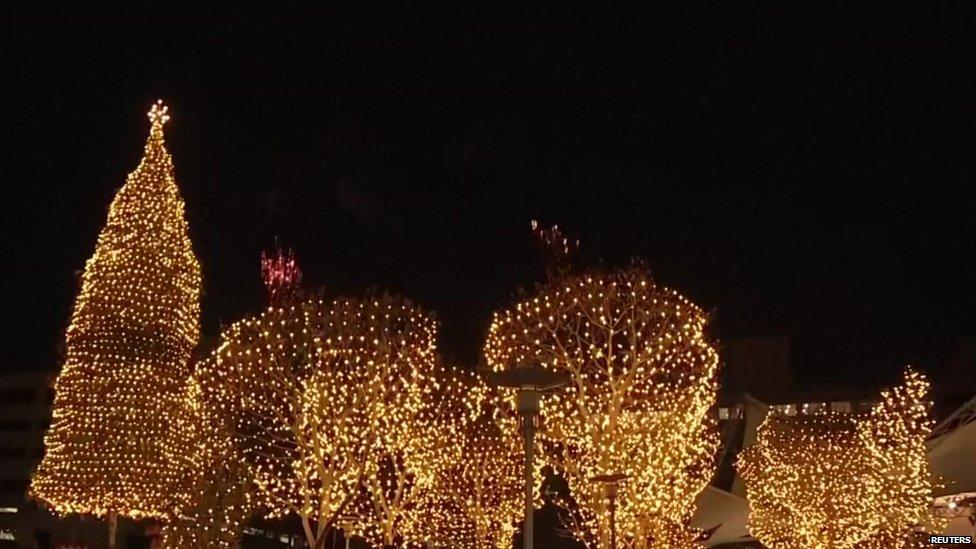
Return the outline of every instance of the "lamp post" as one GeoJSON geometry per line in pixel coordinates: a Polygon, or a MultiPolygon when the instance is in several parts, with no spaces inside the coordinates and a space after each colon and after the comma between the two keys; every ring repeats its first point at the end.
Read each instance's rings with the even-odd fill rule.
{"type": "Polygon", "coordinates": [[[611,549],[617,549],[616,532],[616,499],[618,492],[619,483],[627,478],[627,474],[607,474],[593,477],[593,480],[601,484],[604,488],[604,492],[609,500],[610,520],[610,533],[611,537],[610,544],[611,549]]]}
{"type": "Polygon", "coordinates": [[[517,389],[517,407],[523,423],[524,463],[524,504],[523,549],[533,549],[534,528],[533,513],[533,493],[534,483],[533,478],[535,423],[535,418],[541,410],[541,399],[542,393],[564,385],[568,380],[568,374],[546,370],[538,366],[525,366],[488,374],[488,380],[496,386],[517,389]]]}
{"type": "Polygon", "coordinates": [[[359,517],[355,515],[347,514],[349,515],[340,515],[337,519],[338,526],[343,531],[343,535],[345,543],[345,549],[350,549],[351,533],[355,524],[359,517]]]}

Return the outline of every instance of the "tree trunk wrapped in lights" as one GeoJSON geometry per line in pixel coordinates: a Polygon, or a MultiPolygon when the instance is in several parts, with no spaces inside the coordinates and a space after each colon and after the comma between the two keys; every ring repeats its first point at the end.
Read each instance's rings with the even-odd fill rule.
{"type": "Polygon", "coordinates": [[[185,430],[193,442],[193,449],[190,456],[194,465],[185,476],[186,490],[191,496],[186,506],[161,529],[160,549],[211,548],[233,549],[239,547],[244,523],[253,512],[251,472],[233,440],[229,418],[218,408],[207,405],[202,398],[202,392],[196,378],[191,378],[188,383],[186,399],[188,425],[185,430]]]}
{"type": "Polygon", "coordinates": [[[355,535],[362,537],[373,546],[382,547],[405,545],[421,545],[436,538],[429,498],[434,489],[438,462],[444,460],[455,461],[462,458],[457,443],[458,405],[464,388],[454,378],[431,361],[425,363],[418,361],[412,371],[390,387],[387,403],[391,409],[376,426],[373,453],[365,472],[360,497],[355,500],[352,514],[357,516],[355,535]]]}
{"type": "Polygon", "coordinates": [[[217,351],[199,368],[204,401],[221,408],[233,418],[236,443],[253,469],[257,500],[269,518],[294,513],[300,517],[309,545],[320,549],[330,529],[379,470],[376,465],[381,449],[393,440],[424,399],[417,385],[433,372],[436,362],[436,325],[434,319],[404,299],[384,295],[360,299],[339,299],[331,303],[316,298],[266,310],[262,315],[235,323],[223,335],[217,351]]]}
{"type": "Polygon", "coordinates": [[[83,513],[109,518],[114,530],[114,516],[163,518],[180,503],[181,494],[175,489],[183,472],[186,437],[173,431],[181,410],[184,382],[188,375],[190,355],[199,338],[200,267],[191,247],[183,202],[174,179],[172,160],[164,145],[163,124],[168,120],[167,109],[159,102],[150,110],[151,129],[142,160],[115,196],[94,253],[85,266],[81,287],[66,335],[66,360],[56,383],[52,423],[45,437],[46,453],[32,479],[31,494],[59,513],[83,513]]]}
{"type": "Polygon", "coordinates": [[[456,371],[453,383],[447,384],[448,390],[442,391],[442,398],[453,411],[442,415],[444,423],[440,430],[449,434],[447,451],[439,452],[431,466],[435,477],[416,526],[435,542],[452,547],[476,549],[494,547],[511,548],[516,524],[522,514],[523,483],[522,478],[523,452],[518,430],[518,417],[503,395],[476,376],[456,371]]]}
{"type": "Polygon", "coordinates": [[[903,385],[882,393],[882,400],[867,414],[822,413],[810,416],[769,416],[760,427],[755,444],[743,452],[737,466],[745,483],[751,511],[750,531],[761,542],[774,549],[902,548],[918,547],[913,531],[915,527],[939,528],[930,517],[928,508],[933,487],[925,450],[925,441],[930,430],[926,398],[928,383],[918,373],[908,370],[903,385]]]}
{"type": "Polygon", "coordinates": [[[705,488],[713,472],[717,433],[708,413],[716,398],[717,353],[704,337],[705,313],[675,292],[657,286],[646,269],[635,267],[611,272],[553,277],[535,296],[495,315],[485,346],[488,365],[496,371],[533,363],[570,374],[569,385],[547,398],[543,412],[546,426],[541,435],[548,461],[567,479],[577,509],[567,514],[566,528],[579,540],[603,547],[609,546],[610,518],[604,488],[592,479],[598,475],[625,474],[617,499],[616,523],[620,541],[634,547],[680,547],[693,545],[696,534],[689,525],[695,497],[705,488]]]}

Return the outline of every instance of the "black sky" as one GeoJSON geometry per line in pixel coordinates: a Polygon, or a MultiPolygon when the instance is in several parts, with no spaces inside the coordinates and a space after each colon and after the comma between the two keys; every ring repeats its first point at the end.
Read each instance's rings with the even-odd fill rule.
{"type": "Polygon", "coordinates": [[[307,279],[340,293],[378,284],[407,294],[439,312],[444,325],[442,345],[457,361],[475,362],[490,312],[538,276],[527,228],[531,217],[558,222],[583,241],[584,262],[620,264],[633,255],[645,258],[660,279],[715,312],[714,335],[722,339],[763,333],[793,336],[796,367],[811,380],[884,376],[908,360],[934,363],[952,340],[976,332],[976,101],[973,72],[973,5],[969,2],[860,4],[839,12],[811,6],[749,11],[738,3],[680,10],[536,16],[525,12],[426,11],[347,8],[282,15],[211,9],[177,16],[177,7],[134,19],[109,12],[70,16],[61,12],[9,14],[3,30],[4,141],[2,358],[4,370],[57,368],[56,349],[77,289],[77,273],[90,254],[114,192],[138,161],[148,128],[144,113],[157,96],[167,100],[174,118],[166,130],[205,279],[205,327],[208,332],[262,306],[257,256],[278,237],[300,254],[307,279]]]}

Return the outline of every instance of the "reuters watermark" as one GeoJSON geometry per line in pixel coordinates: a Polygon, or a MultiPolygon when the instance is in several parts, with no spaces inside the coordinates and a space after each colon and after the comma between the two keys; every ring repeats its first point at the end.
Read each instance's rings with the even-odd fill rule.
{"type": "Polygon", "coordinates": [[[973,536],[957,536],[935,535],[931,535],[929,538],[929,543],[933,545],[967,545],[973,543],[973,536]]]}

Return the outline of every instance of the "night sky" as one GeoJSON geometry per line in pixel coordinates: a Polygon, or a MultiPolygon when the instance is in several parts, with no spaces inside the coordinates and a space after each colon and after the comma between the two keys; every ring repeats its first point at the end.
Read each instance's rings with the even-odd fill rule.
{"type": "Polygon", "coordinates": [[[214,9],[179,15],[175,4],[154,15],[129,19],[113,12],[9,14],[2,29],[3,131],[3,241],[2,370],[53,369],[85,259],[90,256],[113,194],[138,162],[149,127],[144,113],[157,97],[171,105],[167,136],[205,279],[204,326],[207,334],[263,306],[258,257],[278,239],[299,253],[307,280],[335,294],[380,286],[400,292],[437,311],[443,323],[441,344],[449,358],[473,367],[492,311],[541,278],[528,226],[532,217],[559,224],[582,241],[581,264],[619,265],[643,257],[661,280],[715,313],[711,334],[719,340],[758,334],[793,337],[795,367],[809,381],[860,380],[895,374],[908,359],[932,369],[957,338],[976,333],[976,106],[972,2],[892,3],[853,5],[846,11],[785,7],[759,11],[714,2],[706,9],[586,14],[342,9],[318,13],[250,14],[214,9]]]}

